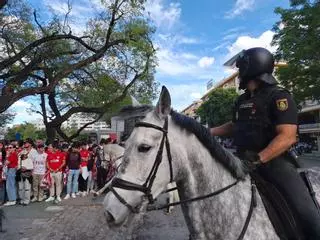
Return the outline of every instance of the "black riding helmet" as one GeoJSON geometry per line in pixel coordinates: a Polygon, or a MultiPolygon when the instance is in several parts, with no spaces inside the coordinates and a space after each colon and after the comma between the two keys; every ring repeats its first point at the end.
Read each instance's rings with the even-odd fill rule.
{"type": "Polygon", "coordinates": [[[253,79],[257,79],[262,81],[268,84],[273,85],[277,84],[276,79],[272,75],[274,68],[274,58],[272,54],[268,50],[264,48],[257,47],[242,51],[239,56],[236,62],[236,67],[239,68],[239,74],[240,82],[239,89],[245,89],[248,81],[253,79]]]}

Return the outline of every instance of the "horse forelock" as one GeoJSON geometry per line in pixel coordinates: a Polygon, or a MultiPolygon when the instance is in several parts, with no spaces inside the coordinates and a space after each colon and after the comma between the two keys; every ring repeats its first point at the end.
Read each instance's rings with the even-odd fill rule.
{"type": "Polygon", "coordinates": [[[176,124],[182,128],[194,134],[203,145],[205,147],[208,149],[212,157],[222,164],[234,177],[238,179],[239,178],[244,179],[246,175],[242,164],[240,160],[224,148],[218,143],[214,137],[212,137],[208,129],[203,126],[195,120],[182,114],[178,113],[175,111],[171,111],[170,116],[171,114],[171,120],[176,124]]]}

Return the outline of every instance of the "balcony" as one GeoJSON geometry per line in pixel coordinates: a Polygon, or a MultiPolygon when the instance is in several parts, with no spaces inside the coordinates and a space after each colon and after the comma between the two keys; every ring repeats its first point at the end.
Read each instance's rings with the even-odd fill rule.
{"type": "Polygon", "coordinates": [[[311,124],[305,124],[299,125],[299,132],[302,133],[311,133],[320,132],[320,123],[315,123],[311,124]]]}

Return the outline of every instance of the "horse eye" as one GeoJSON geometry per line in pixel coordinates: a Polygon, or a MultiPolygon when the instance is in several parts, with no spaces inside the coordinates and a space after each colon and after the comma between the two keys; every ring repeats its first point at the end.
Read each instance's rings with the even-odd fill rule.
{"type": "Polygon", "coordinates": [[[151,146],[144,144],[142,144],[138,146],[138,151],[141,152],[148,152],[151,148],[151,146]]]}

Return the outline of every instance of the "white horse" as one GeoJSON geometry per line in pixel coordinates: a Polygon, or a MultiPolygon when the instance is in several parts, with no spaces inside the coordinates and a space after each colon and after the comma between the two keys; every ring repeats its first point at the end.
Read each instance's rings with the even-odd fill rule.
{"type": "Polygon", "coordinates": [[[155,198],[165,190],[169,182],[176,181],[181,201],[191,198],[208,194],[229,186],[225,190],[216,196],[188,203],[183,203],[181,207],[189,230],[191,239],[201,240],[224,239],[222,240],[245,239],[252,240],[279,239],[268,217],[260,196],[257,193],[256,207],[252,209],[254,187],[251,183],[250,178],[245,174],[240,160],[224,149],[214,140],[210,137],[208,131],[193,120],[171,110],[171,102],[170,95],[167,89],[163,87],[156,109],[150,111],[143,120],[144,123],[137,125],[127,142],[122,165],[116,179],[114,179],[109,192],[104,199],[104,208],[107,221],[110,227],[121,226],[131,219],[135,213],[144,211],[148,202],[155,198]],[[251,210],[253,210],[250,218],[248,219],[251,210]],[[249,219],[247,229],[245,226],[249,219]]]}

